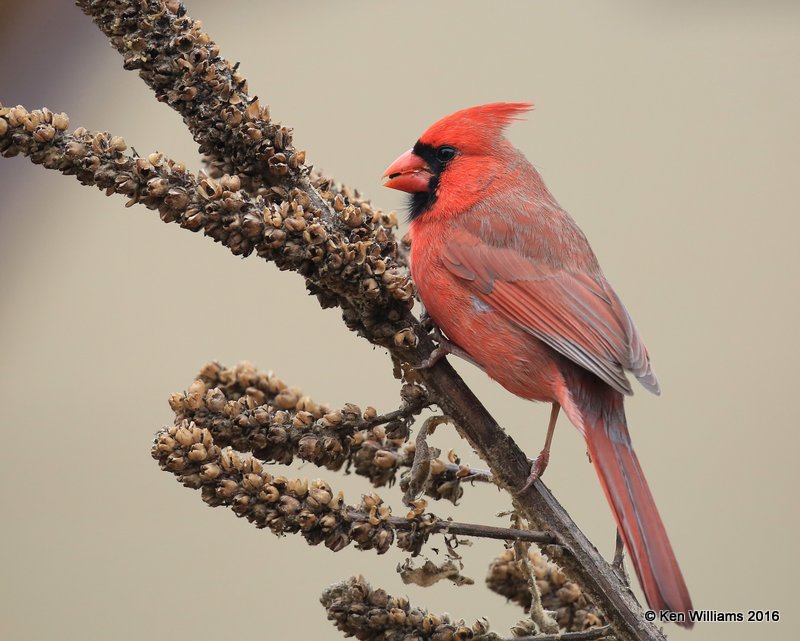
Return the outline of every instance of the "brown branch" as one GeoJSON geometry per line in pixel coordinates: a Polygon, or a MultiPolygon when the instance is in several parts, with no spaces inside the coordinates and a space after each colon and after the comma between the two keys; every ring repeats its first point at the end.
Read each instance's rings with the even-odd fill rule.
{"type": "MultiPolygon", "coordinates": [[[[550,554],[564,570],[601,609],[618,637],[625,640],[663,640],[664,636],[655,626],[645,620],[643,611],[630,592],[621,582],[617,574],[580,530],[542,482],[537,480],[523,495],[514,493],[526,483],[530,466],[527,458],[512,439],[497,423],[449,364],[441,361],[429,370],[421,370],[420,375],[437,403],[455,422],[459,431],[488,464],[497,483],[511,493],[516,506],[527,521],[538,530],[554,532],[565,549],[562,554],[550,554]]],[[[422,358],[432,346],[421,336],[420,344],[415,350],[415,357],[422,358]]]]}
{"type": "MultiPolygon", "coordinates": [[[[428,526],[432,533],[439,533],[511,541],[523,541],[546,545],[558,545],[556,537],[551,533],[481,525],[438,519],[430,522],[428,526]]],[[[404,530],[415,528],[414,522],[400,517],[389,517],[388,522],[398,529],[404,530]]]]}
{"type": "MultiPolygon", "coordinates": [[[[355,192],[339,188],[327,179],[311,177],[303,166],[304,154],[291,148],[287,129],[270,123],[268,111],[247,96],[245,80],[219,54],[219,49],[176,1],[125,2],[121,0],[79,0],[79,4],[98,24],[125,58],[125,67],[136,69],[161,99],[180,112],[216,171],[244,176],[224,176],[219,180],[191,176],[181,165],[151,155],[147,160],[123,155],[124,140],[79,129],[73,136],[64,133],[59,120],[44,110],[29,115],[25,110],[0,110],[0,153],[9,156],[21,153],[50,168],[77,175],[79,179],[159,210],[163,220],[206,233],[236,254],[258,253],[261,257],[302,274],[324,307],[341,306],[346,324],[376,344],[387,347],[396,363],[419,364],[429,356],[434,345],[410,312],[413,290],[391,230],[395,220],[375,210],[355,192]]],[[[655,626],[645,621],[641,609],[617,576],[540,481],[519,496],[513,493],[524,484],[529,470],[526,456],[496,422],[445,360],[433,367],[408,376],[424,383],[434,400],[487,463],[496,482],[511,493],[520,512],[535,528],[554,532],[568,552],[556,557],[565,569],[602,608],[621,639],[664,639],[655,626]]]]}

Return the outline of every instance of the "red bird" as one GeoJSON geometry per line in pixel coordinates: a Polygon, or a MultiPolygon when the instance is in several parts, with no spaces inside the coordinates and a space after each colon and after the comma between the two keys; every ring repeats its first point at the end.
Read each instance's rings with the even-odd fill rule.
{"type": "Polygon", "coordinates": [[[553,404],[545,447],[533,465],[529,485],[545,470],[559,407],[586,439],[586,445],[651,609],[688,613],[693,605],[662,522],[631,443],[623,406],[624,395],[633,394],[626,372],[632,373],[648,391],[661,393],[645,347],[630,316],[605,278],[585,235],[551,195],[538,172],[502,134],[506,126],[533,107],[527,103],[496,103],[461,110],[436,122],[385,171],[385,186],[410,193],[411,273],[429,317],[447,336],[440,351],[468,358],[508,390],[525,399],[553,404]]]}

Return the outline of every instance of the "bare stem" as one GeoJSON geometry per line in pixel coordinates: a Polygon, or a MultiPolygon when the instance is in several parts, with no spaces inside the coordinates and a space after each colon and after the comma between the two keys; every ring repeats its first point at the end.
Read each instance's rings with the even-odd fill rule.
{"type": "MultiPolygon", "coordinates": [[[[524,541],[546,545],[558,545],[556,537],[550,533],[465,523],[440,519],[436,519],[425,526],[432,533],[452,534],[472,537],[513,541],[524,541]]],[[[404,530],[411,530],[418,526],[414,521],[410,521],[405,517],[389,517],[388,522],[397,529],[404,530]]],[[[362,513],[351,512],[349,516],[355,520],[366,520],[369,516],[362,513]]]]}
{"type": "Polygon", "coordinates": [[[558,624],[543,607],[541,592],[537,585],[533,565],[529,556],[529,545],[521,540],[514,542],[514,550],[517,561],[522,567],[523,571],[526,576],[529,589],[531,595],[530,616],[532,621],[537,625],[539,630],[548,633],[558,632],[558,624]]]}
{"type": "Polygon", "coordinates": [[[578,632],[569,632],[558,634],[547,634],[528,636],[513,637],[513,639],[504,639],[501,641],[591,641],[612,635],[614,632],[612,626],[607,625],[578,632]]]}

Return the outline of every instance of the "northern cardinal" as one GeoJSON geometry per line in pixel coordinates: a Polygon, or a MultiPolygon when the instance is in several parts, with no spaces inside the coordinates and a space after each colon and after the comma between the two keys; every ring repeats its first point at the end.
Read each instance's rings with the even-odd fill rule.
{"type": "Polygon", "coordinates": [[[690,626],[690,596],[653,499],[631,443],[623,406],[624,395],[633,394],[626,372],[632,373],[649,392],[661,393],[645,347],[629,315],[605,278],[584,234],[551,195],[538,172],[503,135],[506,126],[533,107],[528,103],[495,103],[458,111],[436,122],[384,172],[385,186],[410,193],[411,274],[427,313],[446,337],[440,350],[468,358],[507,389],[522,398],[553,404],[545,447],[533,464],[529,484],[546,468],[554,426],[561,407],[583,436],[650,608],[684,613],[684,625],[690,626]]]}

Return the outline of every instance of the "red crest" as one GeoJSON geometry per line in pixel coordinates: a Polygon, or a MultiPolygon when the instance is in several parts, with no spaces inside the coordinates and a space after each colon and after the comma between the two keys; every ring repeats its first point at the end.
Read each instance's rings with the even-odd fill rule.
{"type": "Polygon", "coordinates": [[[420,138],[420,142],[437,147],[443,145],[450,145],[463,150],[490,146],[501,137],[504,129],[515,120],[521,120],[521,116],[533,108],[533,103],[505,103],[499,102],[463,109],[444,117],[431,126],[420,138]]]}

